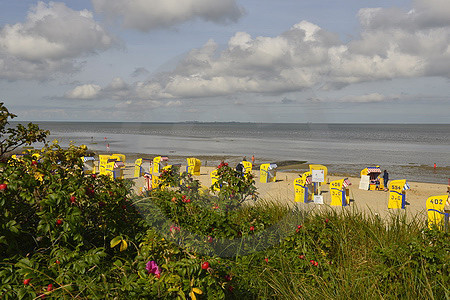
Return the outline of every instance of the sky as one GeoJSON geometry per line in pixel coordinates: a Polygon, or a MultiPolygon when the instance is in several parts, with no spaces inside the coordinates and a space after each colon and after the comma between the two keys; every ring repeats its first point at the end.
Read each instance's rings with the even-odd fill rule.
{"type": "Polygon", "coordinates": [[[270,0],[86,0],[58,1],[0,0],[0,99],[19,120],[34,121],[89,121],[168,122],[201,121],[207,122],[362,123],[450,123],[450,7],[447,0],[270,0]]]}

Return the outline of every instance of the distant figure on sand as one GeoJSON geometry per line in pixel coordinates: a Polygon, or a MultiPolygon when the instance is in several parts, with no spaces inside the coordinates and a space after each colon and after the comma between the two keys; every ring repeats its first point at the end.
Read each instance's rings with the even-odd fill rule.
{"type": "Polygon", "coordinates": [[[244,156],[243,159],[243,161],[247,161],[246,158],[246,156],[244,156]]]}
{"type": "Polygon", "coordinates": [[[236,167],[236,171],[240,172],[238,173],[243,173],[244,167],[242,163],[240,162],[239,162],[236,167]]]}
{"type": "Polygon", "coordinates": [[[254,165],[255,159],[254,155],[253,154],[251,160],[252,158],[252,165],[254,165]]]}
{"type": "Polygon", "coordinates": [[[386,169],[385,171],[384,169],[383,179],[384,181],[385,191],[388,190],[389,174],[386,169]]]}

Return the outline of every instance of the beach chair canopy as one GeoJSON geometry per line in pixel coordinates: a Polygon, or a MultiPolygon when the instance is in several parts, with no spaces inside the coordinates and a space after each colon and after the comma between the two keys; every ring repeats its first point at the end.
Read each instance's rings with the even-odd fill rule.
{"type": "Polygon", "coordinates": [[[351,185],[351,183],[348,178],[345,178],[343,182],[343,187],[346,188],[350,185],[351,185]]]}
{"type": "Polygon", "coordinates": [[[111,155],[112,157],[118,159],[116,160],[121,161],[125,163],[126,161],[126,156],[124,154],[120,154],[116,153],[111,155]]]}
{"type": "Polygon", "coordinates": [[[121,161],[115,161],[114,168],[124,168],[125,166],[125,164],[121,161]]]}
{"type": "Polygon", "coordinates": [[[369,173],[381,173],[381,171],[380,167],[367,167],[368,174],[369,173]]]}
{"type": "Polygon", "coordinates": [[[268,168],[269,171],[277,168],[277,164],[270,164],[268,168]]]}
{"type": "Polygon", "coordinates": [[[375,166],[377,167],[368,167],[364,169],[360,172],[361,176],[365,175],[369,176],[370,180],[376,180],[381,173],[381,170],[379,166],[375,166]]]}

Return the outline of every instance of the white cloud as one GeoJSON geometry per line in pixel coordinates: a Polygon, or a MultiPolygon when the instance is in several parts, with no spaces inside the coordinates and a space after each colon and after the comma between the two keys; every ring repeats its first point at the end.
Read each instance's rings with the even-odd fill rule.
{"type": "Polygon", "coordinates": [[[450,7],[447,0],[415,0],[413,4],[413,10],[407,11],[397,8],[364,8],[359,11],[359,16],[361,24],[366,31],[379,30],[390,30],[395,28],[406,31],[413,32],[420,30],[424,30],[428,28],[434,28],[450,26],[450,7]]]}
{"type": "Polygon", "coordinates": [[[156,0],[92,0],[93,5],[96,12],[105,14],[109,17],[122,19],[124,27],[132,28],[144,31],[148,31],[153,29],[169,27],[197,18],[216,23],[223,23],[233,21],[237,21],[243,14],[243,9],[237,5],[236,0],[166,0],[162,1],[156,0]]]}
{"type": "Polygon", "coordinates": [[[85,84],[76,87],[65,94],[65,97],[71,99],[81,99],[85,100],[90,99],[95,99],[99,94],[102,88],[98,85],[92,84],[85,84]]]}
{"type": "Polygon", "coordinates": [[[86,10],[76,11],[69,8],[63,3],[50,2],[49,4],[40,1],[30,11],[25,22],[11,25],[7,24],[0,31],[0,78],[11,79],[45,79],[57,72],[75,72],[79,66],[76,61],[77,58],[110,48],[115,42],[114,38],[105,31],[93,18],[92,13],[86,10]]]}
{"type": "MultiPolygon", "coordinates": [[[[182,61],[170,72],[158,74],[148,81],[139,81],[121,90],[122,94],[116,93],[110,88],[105,88],[116,95],[118,99],[161,100],[224,96],[249,93],[256,94],[281,94],[309,89],[321,89],[326,90],[339,89],[351,84],[405,78],[436,76],[450,78],[450,13],[443,1],[438,0],[426,1],[416,1],[414,9],[410,11],[390,8],[362,9],[358,15],[362,26],[360,37],[346,43],[342,42],[337,35],[307,21],[299,22],[280,35],[272,37],[259,36],[253,37],[247,32],[238,32],[230,38],[227,47],[220,51],[218,45],[212,40],[207,41],[203,47],[190,51],[182,61]],[[432,19],[433,12],[442,9],[436,21],[432,19]]],[[[391,99],[376,93],[345,100],[357,102],[381,101],[391,99]]]]}
{"type": "Polygon", "coordinates": [[[398,96],[388,96],[377,93],[369,93],[371,94],[357,95],[351,95],[340,98],[339,101],[344,102],[364,103],[367,102],[382,102],[394,99],[398,99],[398,96]]]}
{"type": "MultiPolygon", "coordinates": [[[[424,1],[417,1],[414,11],[403,11],[399,9],[362,9],[359,14],[362,27],[361,37],[344,44],[338,36],[306,21],[301,21],[279,36],[271,37],[254,37],[244,32],[238,32],[229,40],[228,47],[221,52],[217,52],[218,46],[212,41],[208,41],[202,48],[191,51],[183,61],[170,73],[157,82],[162,94],[167,94],[177,98],[187,97],[191,98],[229,95],[239,93],[281,93],[299,91],[309,88],[335,89],[354,83],[366,82],[398,78],[408,78],[426,76],[439,76],[450,77],[450,29],[448,9],[443,7],[439,21],[432,22],[432,13],[443,5],[443,1],[433,0],[428,7],[424,1]]],[[[141,87],[154,84],[154,82],[141,83],[141,87]]],[[[153,89],[153,96],[158,93],[153,89]]]]}
{"type": "Polygon", "coordinates": [[[140,111],[144,112],[150,110],[162,107],[177,107],[182,105],[181,101],[178,100],[174,101],[170,101],[164,102],[166,101],[148,100],[138,100],[136,101],[128,100],[119,103],[115,105],[115,108],[128,111],[140,111]]]}
{"type": "Polygon", "coordinates": [[[174,101],[173,100],[166,102],[164,105],[168,107],[175,107],[182,106],[182,102],[178,100],[174,101]]]}
{"type": "MultiPolygon", "coordinates": [[[[132,85],[128,84],[121,77],[114,77],[110,83],[103,87],[95,84],[89,84],[79,85],[65,93],[63,98],[70,99],[112,99],[116,100],[133,99],[149,101],[160,99],[168,99],[174,97],[171,95],[162,93],[162,87],[157,83],[151,83],[137,82],[132,85]]],[[[170,106],[180,103],[179,101],[175,101],[171,102],[168,102],[170,106]]],[[[126,105],[131,100],[128,100],[119,105],[126,105]]]]}

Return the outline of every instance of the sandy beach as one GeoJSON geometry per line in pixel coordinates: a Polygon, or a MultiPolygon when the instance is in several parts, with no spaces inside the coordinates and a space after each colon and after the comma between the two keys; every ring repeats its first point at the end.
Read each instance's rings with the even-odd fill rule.
{"type": "MultiPolygon", "coordinates": [[[[400,209],[396,210],[388,209],[388,200],[389,192],[379,191],[371,191],[359,189],[359,184],[360,178],[354,177],[348,177],[351,183],[349,187],[350,197],[350,205],[346,207],[331,207],[333,209],[355,210],[375,213],[381,217],[385,217],[393,213],[406,213],[408,217],[415,218],[426,219],[426,208],[425,203],[428,197],[447,194],[447,185],[443,184],[439,184],[407,181],[412,189],[406,191],[406,198],[407,204],[406,209],[400,209]]],[[[325,184],[320,188],[323,196],[324,205],[319,205],[312,203],[305,204],[293,201],[295,196],[293,183],[295,179],[299,177],[300,172],[286,171],[282,169],[291,169],[288,163],[277,171],[276,182],[265,183],[261,183],[259,179],[259,166],[255,165],[252,172],[255,177],[256,186],[258,190],[260,199],[295,205],[307,210],[316,209],[326,209],[330,207],[331,197],[329,191],[329,184],[325,184]]],[[[203,166],[207,160],[202,156],[202,164],[200,176],[195,176],[200,182],[202,186],[207,187],[211,185],[210,173],[216,168],[210,165],[217,160],[217,157],[210,157],[208,166],[203,166]]],[[[134,162],[131,162],[131,155],[127,160],[126,167],[124,172],[125,178],[132,179],[135,183],[135,191],[137,192],[140,187],[144,186],[144,177],[134,178],[134,162]]],[[[330,173],[327,182],[345,178],[330,173]]],[[[297,164],[296,168],[307,170],[308,164],[297,164]]],[[[185,162],[180,169],[184,170],[186,166],[185,162]]]]}

